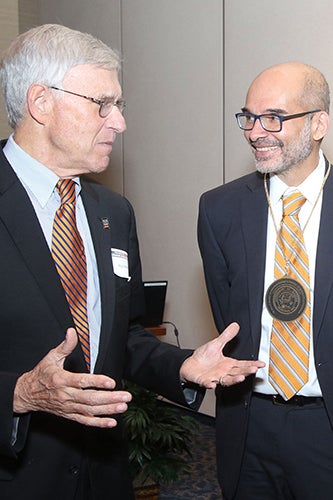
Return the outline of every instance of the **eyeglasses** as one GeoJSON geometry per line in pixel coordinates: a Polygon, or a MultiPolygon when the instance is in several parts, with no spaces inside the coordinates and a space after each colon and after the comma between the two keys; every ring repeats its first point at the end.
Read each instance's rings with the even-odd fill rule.
{"type": "Polygon", "coordinates": [[[300,113],[282,116],[278,114],[274,113],[269,113],[258,115],[253,114],[249,112],[244,112],[235,114],[237,121],[238,125],[242,130],[246,130],[248,131],[253,129],[255,124],[256,120],[259,120],[261,126],[265,131],[270,132],[280,132],[282,129],[283,122],[289,120],[296,118],[302,117],[309,114],[314,113],[321,111],[320,109],[315,109],[317,110],[308,111],[300,113]]]}
{"type": "Polygon", "coordinates": [[[124,99],[119,99],[116,101],[112,97],[107,97],[103,99],[99,99],[80,94],[70,91],[53,86],[50,86],[51,89],[64,92],[70,94],[81,97],[99,105],[99,114],[101,118],[107,117],[111,112],[114,106],[118,108],[121,113],[123,112],[126,106],[126,103],[124,99]]]}

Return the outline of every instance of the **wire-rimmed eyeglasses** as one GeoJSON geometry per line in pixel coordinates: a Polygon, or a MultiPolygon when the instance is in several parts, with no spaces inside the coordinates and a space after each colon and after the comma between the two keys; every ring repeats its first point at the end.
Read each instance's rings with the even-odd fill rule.
{"type": "Polygon", "coordinates": [[[124,99],[120,99],[116,100],[110,97],[107,97],[103,99],[99,99],[80,94],[67,90],[53,86],[50,86],[51,89],[64,92],[73,95],[81,97],[99,105],[99,114],[101,118],[106,118],[111,112],[114,106],[118,108],[121,113],[123,112],[126,106],[126,103],[124,99]]]}
{"type": "Polygon", "coordinates": [[[302,117],[309,114],[314,113],[321,111],[320,109],[313,110],[289,115],[280,115],[276,113],[268,113],[257,115],[249,112],[245,112],[237,113],[235,115],[239,127],[243,130],[249,131],[252,130],[255,124],[256,120],[259,120],[261,126],[265,131],[270,132],[280,132],[282,129],[283,122],[292,119],[302,117]]]}

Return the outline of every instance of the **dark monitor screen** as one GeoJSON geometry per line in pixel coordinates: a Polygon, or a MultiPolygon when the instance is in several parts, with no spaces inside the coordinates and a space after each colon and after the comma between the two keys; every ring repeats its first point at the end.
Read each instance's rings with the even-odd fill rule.
{"type": "Polygon", "coordinates": [[[146,312],[142,322],[143,326],[148,327],[158,326],[162,324],[163,320],[167,287],[168,281],[149,281],[143,282],[146,307],[146,312]]]}

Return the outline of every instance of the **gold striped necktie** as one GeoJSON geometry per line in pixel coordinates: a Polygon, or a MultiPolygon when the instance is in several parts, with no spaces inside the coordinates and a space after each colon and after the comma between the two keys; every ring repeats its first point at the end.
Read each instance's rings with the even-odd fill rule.
{"type": "Polygon", "coordinates": [[[76,205],[75,182],[70,179],[62,179],[57,182],[57,187],[61,200],[61,204],[56,212],[53,225],[51,250],[66,296],[81,345],[88,370],[90,371],[90,354],[89,331],[87,312],[87,273],[85,253],[83,242],[77,228],[76,221],[76,205]]]}
{"type": "Polygon", "coordinates": [[[311,314],[310,301],[310,288],[308,256],[304,242],[303,233],[298,220],[299,211],[306,200],[302,194],[298,191],[283,197],[283,217],[279,234],[277,238],[275,258],[275,279],[277,280],[288,274],[288,278],[295,280],[302,285],[306,296],[304,312],[297,318],[290,321],[284,321],[274,318],[272,329],[270,347],[269,378],[271,383],[282,397],[287,400],[297,393],[308,380],[311,314]]]}

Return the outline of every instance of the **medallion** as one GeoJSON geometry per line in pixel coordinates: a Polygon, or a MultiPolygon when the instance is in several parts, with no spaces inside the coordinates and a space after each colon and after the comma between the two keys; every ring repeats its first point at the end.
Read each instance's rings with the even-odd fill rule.
{"type": "Polygon", "coordinates": [[[266,306],[270,315],[277,320],[286,322],[295,320],[302,314],[306,306],[307,299],[306,297],[306,293],[302,285],[294,279],[287,277],[283,277],[273,282],[267,290],[265,300],[266,306]]]}

